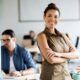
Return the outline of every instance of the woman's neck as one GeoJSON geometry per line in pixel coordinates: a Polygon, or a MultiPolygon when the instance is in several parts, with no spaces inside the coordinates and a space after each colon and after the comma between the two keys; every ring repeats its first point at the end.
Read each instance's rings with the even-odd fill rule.
{"type": "Polygon", "coordinates": [[[50,33],[55,34],[56,34],[55,31],[54,27],[53,29],[48,29],[50,33]]]}

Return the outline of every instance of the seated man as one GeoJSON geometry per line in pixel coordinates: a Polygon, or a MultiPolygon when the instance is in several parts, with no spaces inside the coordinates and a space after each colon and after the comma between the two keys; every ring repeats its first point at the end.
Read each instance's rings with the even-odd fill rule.
{"type": "Polygon", "coordinates": [[[2,67],[2,70],[7,74],[9,74],[13,76],[19,76],[28,74],[36,72],[35,71],[35,62],[33,60],[31,55],[28,50],[25,50],[25,48],[23,48],[17,44],[16,45],[16,40],[14,31],[10,29],[6,30],[2,33],[2,35],[3,46],[1,46],[1,51],[2,61],[2,65],[1,63],[2,67]]]}

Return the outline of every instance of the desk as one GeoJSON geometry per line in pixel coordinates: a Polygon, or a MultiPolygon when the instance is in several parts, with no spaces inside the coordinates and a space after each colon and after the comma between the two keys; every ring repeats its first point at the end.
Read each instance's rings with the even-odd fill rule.
{"type": "Polygon", "coordinates": [[[32,46],[30,47],[24,47],[26,48],[31,52],[40,53],[39,48],[36,46],[32,46]]]}
{"type": "Polygon", "coordinates": [[[29,50],[28,51],[32,54],[32,58],[33,57],[37,55],[40,54],[39,48],[36,46],[32,46],[30,47],[26,47],[24,48],[29,50]]]}
{"type": "Polygon", "coordinates": [[[18,77],[13,77],[8,75],[3,77],[3,80],[40,80],[39,77],[40,79],[40,74],[29,74],[29,75],[18,77]]]}

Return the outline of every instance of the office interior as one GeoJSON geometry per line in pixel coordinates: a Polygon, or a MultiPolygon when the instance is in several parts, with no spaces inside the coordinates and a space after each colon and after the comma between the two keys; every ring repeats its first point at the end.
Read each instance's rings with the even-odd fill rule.
{"type": "MultiPolygon", "coordinates": [[[[48,3],[53,2],[55,2],[61,9],[61,18],[59,23],[57,27],[57,29],[66,34],[67,33],[69,33],[71,37],[71,42],[75,45],[76,45],[77,37],[79,37],[80,39],[80,0],[50,0],[52,1],[46,0],[41,1],[39,0],[0,0],[0,35],[4,30],[9,29],[11,29],[15,31],[17,39],[17,43],[18,43],[23,46],[23,36],[29,34],[29,31],[32,30],[36,33],[36,37],[38,33],[44,30],[45,24],[44,26],[43,16],[43,12],[48,3]]],[[[80,64],[79,60],[74,61],[73,59],[71,62],[71,65],[69,67],[70,71],[72,69],[73,71],[73,65],[72,65],[73,63],[76,68],[76,65],[80,65],[80,64]],[[75,65],[74,62],[77,62],[75,65]]],[[[39,63],[35,63],[38,64],[38,68],[37,71],[40,75],[41,71],[41,62],[39,63]]],[[[78,45],[77,49],[79,50],[80,53],[80,41],[79,40],[78,45]]],[[[34,51],[34,48],[29,49],[34,51]]],[[[36,57],[39,58],[42,57],[40,56],[36,57]]],[[[36,52],[40,54],[42,53],[38,52],[36,52]]],[[[1,39],[1,34],[0,37],[1,39]]],[[[25,46],[27,49],[26,45],[25,46]]]]}

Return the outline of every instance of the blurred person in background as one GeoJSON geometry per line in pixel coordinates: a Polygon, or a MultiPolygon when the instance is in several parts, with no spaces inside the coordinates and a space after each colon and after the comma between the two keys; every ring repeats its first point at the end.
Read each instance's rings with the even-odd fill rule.
{"type": "Polygon", "coordinates": [[[34,60],[33,60],[31,55],[29,51],[26,49],[20,46],[16,43],[16,37],[14,31],[10,29],[8,29],[2,32],[2,39],[3,45],[1,47],[1,57],[2,61],[1,59],[2,63],[1,66],[2,64],[2,68],[3,72],[7,73],[5,74],[10,74],[12,76],[18,76],[34,73],[35,71],[35,64],[34,60]]]}
{"type": "Polygon", "coordinates": [[[32,30],[30,30],[29,33],[30,37],[31,35],[32,41],[32,45],[35,45],[36,41],[36,33],[32,30]]]}

